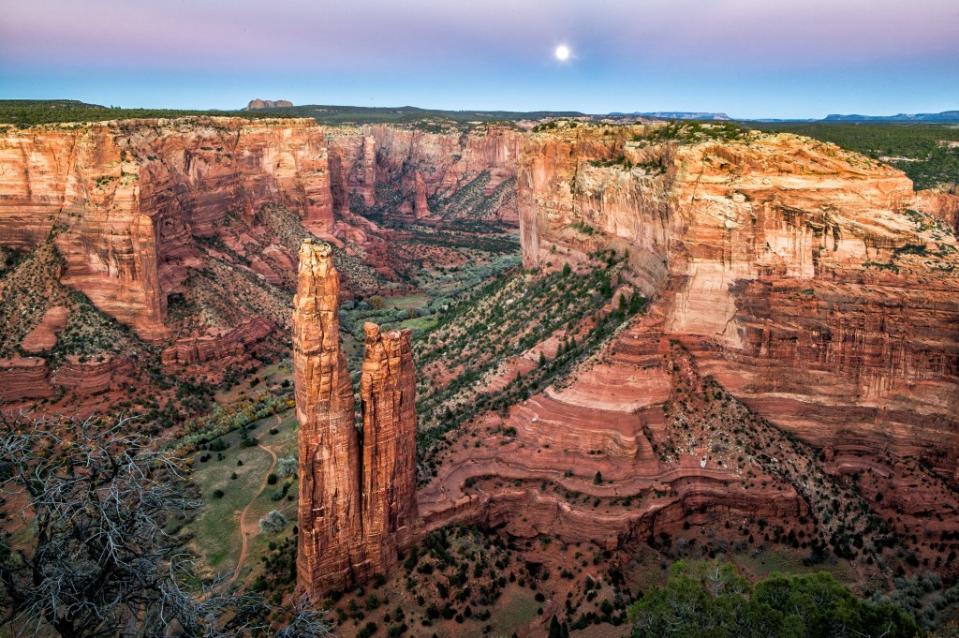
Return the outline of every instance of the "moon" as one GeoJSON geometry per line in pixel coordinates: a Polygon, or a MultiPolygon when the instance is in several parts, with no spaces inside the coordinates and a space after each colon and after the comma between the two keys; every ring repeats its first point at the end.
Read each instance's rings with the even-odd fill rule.
{"type": "Polygon", "coordinates": [[[554,56],[558,61],[563,62],[567,61],[571,55],[571,50],[567,45],[561,44],[556,47],[554,51],[554,56]]]}

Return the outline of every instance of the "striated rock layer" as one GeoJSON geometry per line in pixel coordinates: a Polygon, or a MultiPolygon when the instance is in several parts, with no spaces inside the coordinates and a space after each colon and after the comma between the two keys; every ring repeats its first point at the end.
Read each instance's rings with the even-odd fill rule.
{"type": "Polygon", "coordinates": [[[374,125],[354,129],[330,130],[329,142],[333,200],[337,215],[346,215],[354,204],[370,207],[379,204],[377,192],[380,187],[397,193],[400,199],[399,207],[386,213],[412,214],[419,219],[437,214],[428,200],[432,198],[447,205],[446,215],[452,217],[477,214],[490,220],[515,224],[518,219],[513,195],[518,161],[525,134],[510,127],[491,125],[465,131],[433,132],[383,125],[374,125]],[[475,188],[485,201],[478,198],[469,205],[472,195],[463,197],[463,202],[456,202],[458,196],[475,188]]]}
{"type": "Polygon", "coordinates": [[[948,547],[935,541],[959,523],[959,310],[959,245],[947,227],[922,213],[911,183],[901,172],[830,145],[788,135],[745,134],[734,139],[686,141],[657,138],[647,126],[580,127],[530,136],[519,170],[519,206],[524,265],[547,269],[593,262],[596,251],[614,250],[628,261],[627,279],[654,298],[646,316],[631,323],[560,387],[550,387],[500,415],[488,413],[448,444],[441,468],[417,496],[424,532],[453,522],[503,524],[510,533],[597,541],[609,548],[636,538],[652,543],[704,524],[720,539],[729,528],[755,535],[758,516],[786,534],[820,538],[842,555],[856,556],[861,570],[892,564],[882,551],[884,534],[899,534],[908,550],[938,565],[947,563],[948,547]],[[866,537],[862,552],[844,546],[849,534],[866,537]],[[844,475],[862,476],[863,486],[850,489],[844,475]],[[911,494],[906,485],[927,485],[928,495],[911,494]],[[830,512],[836,502],[845,504],[839,519],[830,512]],[[475,449],[468,436],[487,444],[475,449]]]}
{"type": "Polygon", "coordinates": [[[267,337],[273,330],[272,324],[263,318],[255,317],[246,321],[230,331],[216,331],[209,334],[192,336],[176,340],[174,344],[164,349],[161,354],[161,362],[165,367],[188,366],[213,361],[228,361],[242,356],[259,341],[267,337]]]}
{"type": "Polygon", "coordinates": [[[361,376],[363,427],[362,441],[354,423],[354,395],[344,356],[340,348],[338,312],[339,281],[329,246],[306,241],[301,248],[297,294],[294,300],[294,367],[297,417],[300,423],[299,443],[300,481],[297,571],[298,587],[313,598],[331,589],[350,587],[390,568],[396,562],[398,550],[411,542],[415,517],[415,379],[409,330],[381,333],[376,324],[365,324],[366,347],[361,376]]]}
{"type": "MultiPolygon", "coordinates": [[[[185,367],[212,380],[229,365],[255,362],[256,351],[270,352],[281,346],[266,324],[288,330],[286,300],[296,281],[296,251],[304,234],[319,236],[374,267],[381,278],[359,277],[350,282],[364,290],[343,290],[344,294],[376,294],[379,283],[398,279],[394,263],[400,258],[389,247],[394,232],[350,211],[351,204],[387,215],[399,214],[432,222],[447,214],[515,221],[515,168],[522,133],[501,126],[428,133],[412,128],[378,126],[328,128],[308,119],[259,119],[190,117],[39,126],[27,129],[1,128],[0,142],[0,248],[27,251],[51,241],[64,262],[58,281],[84,294],[100,312],[131,328],[138,337],[160,347],[166,371],[178,375],[185,367]],[[224,295],[235,295],[244,314],[223,303],[224,295]]],[[[23,350],[0,354],[48,354],[55,344],[62,318],[54,312],[38,323],[33,315],[22,320],[23,350]]],[[[36,398],[50,392],[34,390],[1,401],[36,398]]],[[[24,378],[19,362],[10,369],[12,377],[24,378]]]]}
{"type": "Polygon", "coordinates": [[[510,197],[522,133],[498,127],[436,133],[387,126],[326,128],[309,119],[247,119],[220,117],[190,117],[42,126],[26,129],[4,128],[0,134],[0,246],[23,250],[33,248],[52,234],[66,263],[62,281],[86,295],[99,310],[134,329],[141,338],[159,343],[173,336],[167,315],[168,296],[181,291],[191,269],[201,268],[200,249],[213,250],[223,259],[231,256],[218,250],[222,242],[241,257],[238,267],[261,273],[273,284],[291,280],[295,254],[276,242],[257,254],[246,255],[245,245],[273,231],[268,206],[281,205],[294,212],[304,228],[317,235],[383,243],[383,230],[350,212],[351,201],[370,208],[377,203],[377,188],[394,188],[416,218],[430,217],[430,198],[449,199],[465,188],[469,192],[467,212],[477,208],[473,186],[485,195],[497,192],[496,205],[479,212],[505,221],[515,220],[515,198],[510,197]]]}
{"type": "Polygon", "coordinates": [[[830,145],[790,135],[751,135],[737,141],[650,142],[644,126],[610,132],[594,129],[533,136],[521,170],[520,197],[523,257],[528,266],[574,260],[599,247],[627,251],[635,282],[657,299],[652,311],[663,318],[663,334],[685,340],[700,359],[700,366],[760,413],[817,445],[841,445],[846,438],[863,439],[878,450],[890,446],[899,453],[925,456],[949,476],[959,469],[959,260],[955,235],[921,215],[912,184],[902,172],[830,145]],[[602,165],[618,157],[632,161],[602,165]],[[596,231],[590,235],[577,230],[586,226],[596,231]]]}
{"type": "Polygon", "coordinates": [[[53,231],[58,249],[67,262],[63,282],[83,292],[102,311],[134,329],[144,340],[161,340],[170,334],[165,324],[167,292],[186,276],[185,264],[190,260],[192,237],[212,237],[228,213],[249,217],[265,203],[282,202],[299,213],[304,223],[322,230],[332,230],[333,216],[323,131],[310,120],[261,120],[253,122],[237,118],[186,118],[175,120],[141,120],[41,127],[23,130],[6,129],[0,137],[0,243],[19,249],[33,248],[53,231]]]}
{"type": "Polygon", "coordinates": [[[501,525],[516,536],[548,535],[572,542],[589,540],[610,549],[635,540],[653,544],[682,535],[731,543],[771,538],[762,526],[774,527],[776,538],[813,539],[852,561],[861,572],[913,568],[888,549],[890,540],[950,576],[948,536],[959,524],[959,247],[947,225],[923,213],[935,204],[938,218],[949,220],[947,197],[917,196],[904,173],[830,145],[790,135],[732,134],[686,139],[657,134],[657,125],[622,127],[562,127],[529,136],[520,164],[518,201],[524,265],[537,268],[604,267],[596,252],[613,250],[627,262],[626,279],[654,299],[644,317],[633,320],[559,386],[551,386],[500,414],[485,414],[445,440],[440,468],[417,495],[422,533],[453,523],[501,525]]]}

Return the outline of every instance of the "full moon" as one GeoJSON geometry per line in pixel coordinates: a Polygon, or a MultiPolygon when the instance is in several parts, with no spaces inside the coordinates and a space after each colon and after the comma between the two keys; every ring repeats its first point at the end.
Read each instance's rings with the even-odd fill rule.
{"type": "Polygon", "coordinates": [[[560,45],[555,48],[554,53],[555,58],[559,61],[564,62],[568,60],[570,56],[571,52],[568,46],[564,45],[560,45]]]}

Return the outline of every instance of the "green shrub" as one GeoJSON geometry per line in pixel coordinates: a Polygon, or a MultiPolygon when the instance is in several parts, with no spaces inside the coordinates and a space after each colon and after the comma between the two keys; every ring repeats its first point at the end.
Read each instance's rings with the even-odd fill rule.
{"type": "Polygon", "coordinates": [[[731,565],[717,562],[693,565],[680,561],[673,565],[666,586],[654,589],[629,607],[629,615],[634,621],[632,636],[636,638],[682,638],[699,635],[721,638],[831,638],[837,636],[884,636],[888,638],[914,638],[919,630],[916,621],[905,611],[888,603],[878,604],[857,597],[828,573],[796,575],[773,575],[752,587],[731,565]]]}

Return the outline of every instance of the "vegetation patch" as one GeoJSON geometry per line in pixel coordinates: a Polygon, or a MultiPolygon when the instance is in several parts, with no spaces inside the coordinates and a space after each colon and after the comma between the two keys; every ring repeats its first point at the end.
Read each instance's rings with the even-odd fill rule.
{"type": "Polygon", "coordinates": [[[843,148],[860,153],[876,160],[884,161],[905,172],[919,189],[930,188],[944,184],[954,184],[959,182],[959,147],[948,142],[959,142],[959,127],[946,125],[907,123],[820,123],[781,123],[756,125],[762,130],[773,132],[789,132],[833,143],[843,148]]]}

